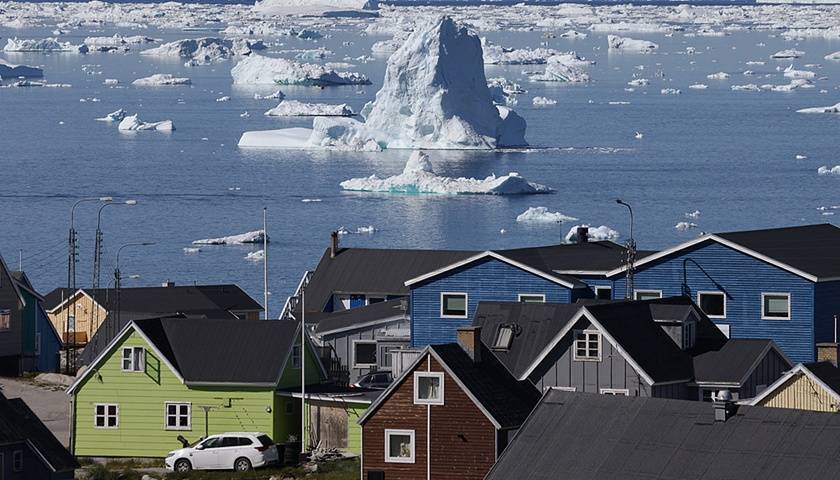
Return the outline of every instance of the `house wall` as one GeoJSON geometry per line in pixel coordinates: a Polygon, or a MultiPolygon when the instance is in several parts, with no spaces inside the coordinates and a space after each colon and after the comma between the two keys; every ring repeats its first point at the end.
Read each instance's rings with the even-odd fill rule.
{"type": "Polygon", "coordinates": [[[73,471],[55,473],[42,461],[40,456],[27,445],[23,443],[12,444],[0,446],[0,479],[7,480],[54,480],[73,479],[73,471]],[[23,456],[23,470],[15,472],[13,468],[13,456],[16,451],[22,452],[23,456]]]}
{"type": "Polygon", "coordinates": [[[815,342],[835,342],[835,314],[838,318],[838,336],[840,336],[840,281],[834,281],[830,282],[820,282],[815,285],[814,323],[815,325],[815,342]]]}
{"type": "Polygon", "coordinates": [[[518,301],[518,294],[545,294],[546,302],[553,303],[569,303],[572,297],[570,289],[495,259],[487,258],[444,274],[412,287],[411,292],[411,301],[412,345],[417,347],[436,344],[455,342],[457,328],[470,325],[479,301],[518,301]],[[467,318],[441,318],[441,292],[468,292],[467,318]]]}
{"type": "MultiPolygon", "coordinates": [[[[332,347],[336,355],[340,360],[342,367],[346,368],[349,374],[349,383],[353,384],[362,376],[375,370],[391,370],[387,368],[354,368],[353,359],[353,340],[375,340],[382,344],[398,346],[409,346],[410,324],[408,320],[400,320],[384,326],[380,325],[349,331],[323,337],[324,344],[332,347]]],[[[382,360],[377,357],[378,362],[382,360]]]]}
{"type": "Polygon", "coordinates": [[[739,390],[739,395],[741,399],[752,398],[763,391],[766,387],[777,381],[784,373],[792,368],[792,365],[774,350],[771,349],[748,378],[744,384],[739,390]]]}
{"type": "Polygon", "coordinates": [[[68,314],[72,316],[75,311],[75,331],[82,334],[76,336],[76,342],[85,343],[91,339],[98,329],[105,321],[107,314],[107,310],[96,303],[87,295],[82,294],[76,296],[75,300],[59,308],[52,312],[48,312],[50,320],[63,339],[66,333],[66,326],[68,314]]]}
{"type": "MultiPolygon", "coordinates": [[[[410,373],[362,427],[363,437],[362,476],[364,480],[370,471],[385,471],[385,479],[392,480],[432,478],[436,479],[483,479],[495,461],[496,430],[487,418],[476,406],[449,375],[444,374],[444,405],[414,405],[413,400],[414,376],[410,373]],[[415,463],[385,463],[385,429],[415,430],[415,463]]],[[[419,363],[414,371],[444,371],[441,365],[427,354],[426,358],[419,363]]]]}
{"type": "Polygon", "coordinates": [[[21,289],[21,293],[26,303],[21,313],[21,345],[22,363],[21,367],[23,371],[35,371],[37,368],[37,348],[36,343],[38,327],[38,317],[40,309],[40,305],[38,299],[26,290],[21,289]]]}
{"type": "Polygon", "coordinates": [[[55,372],[59,370],[58,357],[61,347],[61,342],[42,306],[38,305],[38,331],[40,334],[40,351],[37,357],[36,370],[40,372],[55,372]]]}
{"type": "Polygon", "coordinates": [[[7,375],[16,376],[20,374],[21,366],[23,320],[23,307],[18,296],[11,277],[0,262],[0,309],[8,309],[10,313],[10,329],[0,331],[0,375],[7,375]]]}
{"type": "MultiPolygon", "coordinates": [[[[665,258],[639,267],[634,277],[635,289],[661,290],[664,297],[684,295],[684,282],[690,296],[696,303],[698,291],[718,291],[715,282],[723,287],[727,292],[726,319],[712,319],[716,324],[729,325],[731,338],[772,338],[793,362],[812,362],[815,357],[814,324],[814,284],[803,278],[714,242],[708,241],[665,258]],[[782,292],[791,294],[791,320],[761,320],[762,305],[761,292],[782,292]]],[[[624,277],[616,280],[613,296],[618,299],[624,295],[625,285],[624,277]]]]}
{"type": "Polygon", "coordinates": [[[840,412],[840,406],[835,398],[833,397],[820,386],[805,375],[797,374],[784,383],[762,400],[759,404],[761,406],[781,408],[788,408],[826,412],[840,412]]]}
{"type": "Polygon", "coordinates": [[[79,388],[73,397],[74,455],[81,456],[123,457],[164,457],[167,452],[182,447],[177,438],[180,434],[192,442],[205,435],[205,417],[202,405],[212,407],[208,413],[207,432],[211,434],[233,431],[254,431],[267,433],[273,438],[277,437],[274,414],[277,410],[268,407],[275,405],[274,388],[189,388],[182,383],[161,359],[157,358],[140,335],[133,331],[106,358],[79,388]],[[191,428],[187,430],[165,430],[164,425],[164,409],[166,401],[191,402],[191,428]],[[125,346],[141,346],[146,348],[146,367],[144,372],[122,372],[120,362],[121,348],[125,346]],[[112,429],[94,428],[94,406],[99,403],[114,403],[119,405],[119,427],[112,429]]]}
{"type": "Polygon", "coordinates": [[[306,405],[309,422],[309,426],[305,431],[305,444],[312,445],[310,438],[314,432],[315,443],[320,442],[320,446],[324,448],[336,448],[343,451],[356,454],[361,454],[361,427],[357,422],[367,409],[370,404],[336,401],[308,400],[306,405]]]}

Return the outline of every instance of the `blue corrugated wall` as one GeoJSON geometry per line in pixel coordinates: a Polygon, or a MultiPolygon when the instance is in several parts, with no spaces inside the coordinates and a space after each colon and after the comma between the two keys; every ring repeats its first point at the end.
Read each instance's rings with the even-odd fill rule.
{"type": "Polygon", "coordinates": [[[413,346],[448,343],[456,341],[456,331],[458,327],[470,325],[476,308],[480,301],[517,301],[518,294],[544,294],[548,303],[569,303],[572,297],[570,289],[495,259],[488,258],[452,271],[411,287],[411,325],[413,346]],[[463,319],[440,317],[440,297],[442,292],[468,292],[468,317],[463,319]]]}
{"type": "MultiPolygon", "coordinates": [[[[816,342],[834,342],[835,314],[840,320],[840,281],[817,283],[815,287],[815,336],[816,342]]],[[[838,337],[840,337],[840,325],[838,325],[838,337]]]]}
{"type": "MultiPolygon", "coordinates": [[[[635,289],[662,290],[664,296],[675,296],[683,294],[685,281],[688,295],[697,303],[697,291],[719,290],[715,282],[724,288],[727,294],[727,315],[725,319],[713,319],[716,323],[729,325],[731,338],[772,338],[793,362],[807,362],[815,359],[814,304],[815,284],[801,277],[712,241],[708,241],[658,261],[639,267],[635,276],[635,289]],[[761,320],[761,292],[789,292],[791,296],[791,320],[761,320]]],[[[623,277],[615,280],[613,298],[621,298],[624,294],[625,285],[623,277]]]]}

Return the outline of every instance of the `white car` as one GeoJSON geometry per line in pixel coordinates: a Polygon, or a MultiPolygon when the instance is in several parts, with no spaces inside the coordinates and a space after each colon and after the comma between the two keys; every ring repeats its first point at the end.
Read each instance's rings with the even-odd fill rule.
{"type": "Polygon", "coordinates": [[[230,432],[210,436],[193,446],[172,451],[165,457],[165,464],[168,471],[187,472],[191,470],[229,470],[244,471],[274,463],[278,461],[278,451],[275,444],[267,434],[256,432],[230,432]]]}

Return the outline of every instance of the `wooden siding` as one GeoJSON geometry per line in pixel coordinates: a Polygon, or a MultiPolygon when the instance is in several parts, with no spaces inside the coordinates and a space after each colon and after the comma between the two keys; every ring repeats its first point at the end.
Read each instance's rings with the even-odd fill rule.
{"type": "Polygon", "coordinates": [[[761,401],[758,405],[769,407],[799,409],[826,412],[836,412],[840,411],[837,401],[818,384],[803,374],[796,374],[761,401]]]}
{"type": "Polygon", "coordinates": [[[68,310],[70,315],[75,317],[75,331],[83,333],[82,337],[76,336],[78,342],[85,343],[91,339],[98,329],[105,321],[107,314],[107,310],[94,301],[87,295],[81,294],[76,296],[74,300],[61,307],[53,312],[48,312],[49,319],[55,327],[61,337],[64,338],[66,330],[66,325],[68,318],[68,310]]]}
{"type": "MultiPolygon", "coordinates": [[[[431,479],[483,479],[495,461],[496,450],[496,429],[449,375],[444,375],[444,405],[413,405],[413,375],[409,374],[390,396],[368,420],[363,427],[363,441],[362,478],[367,478],[368,471],[375,470],[384,471],[386,480],[409,479],[413,480],[427,478],[427,458],[431,469],[431,479]],[[385,463],[385,429],[415,430],[415,460],[413,464],[385,463]],[[427,457],[427,448],[431,455],[427,457]]],[[[440,372],[445,369],[428,355],[414,370],[440,372]]]]}
{"type": "Polygon", "coordinates": [[[369,405],[360,403],[307,400],[307,413],[310,422],[305,434],[305,444],[310,445],[310,431],[314,431],[316,442],[320,441],[320,446],[324,448],[336,448],[346,452],[361,454],[361,427],[357,422],[367,409],[369,405]]]}
{"type": "Polygon", "coordinates": [[[20,371],[20,357],[23,352],[22,340],[23,332],[23,307],[15,289],[10,275],[0,263],[0,309],[6,309],[10,311],[10,329],[0,331],[0,374],[11,375],[18,375],[20,371]]]}
{"type": "Polygon", "coordinates": [[[738,391],[740,399],[752,398],[763,391],[766,387],[777,381],[784,373],[792,368],[792,365],[788,362],[774,350],[771,349],[759,364],[738,391]]]}
{"type": "Polygon", "coordinates": [[[411,298],[412,345],[417,347],[435,344],[455,342],[457,328],[470,325],[479,301],[518,301],[518,294],[544,294],[548,303],[569,303],[571,299],[570,289],[495,259],[488,258],[457,269],[412,287],[411,298]],[[468,292],[467,318],[441,318],[441,292],[468,292]]]}
{"type": "Polygon", "coordinates": [[[324,344],[332,347],[342,366],[348,370],[350,384],[357,382],[360,377],[377,369],[373,368],[354,368],[352,349],[354,340],[377,340],[384,345],[399,345],[408,346],[407,338],[410,334],[410,325],[408,320],[401,320],[388,324],[358,329],[323,337],[324,344]]]}
{"type": "MultiPolygon", "coordinates": [[[[730,248],[710,241],[643,266],[635,274],[635,289],[661,290],[664,297],[684,295],[684,279],[689,296],[696,302],[698,291],[714,291],[719,289],[715,282],[723,287],[727,292],[726,319],[712,319],[715,323],[729,325],[731,338],[772,338],[793,362],[812,362],[815,357],[814,324],[814,284],[807,280],[730,248]],[[762,303],[761,292],[790,292],[792,316],[790,320],[761,320],[762,303]]],[[[625,283],[623,278],[616,281],[613,293],[614,299],[624,296],[625,283]]]]}

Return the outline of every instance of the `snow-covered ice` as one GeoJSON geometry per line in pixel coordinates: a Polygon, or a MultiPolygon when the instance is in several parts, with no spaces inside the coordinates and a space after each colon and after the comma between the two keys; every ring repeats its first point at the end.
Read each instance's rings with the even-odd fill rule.
{"type": "Polygon", "coordinates": [[[794,68],[793,63],[785,69],[783,75],[788,78],[800,79],[812,79],[816,77],[815,72],[806,70],[798,70],[794,68]]]}
{"type": "Polygon", "coordinates": [[[258,262],[264,261],[265,257],[265,253],[264,250],[256,250],[258,251],[250,252],[246,255],[245,259],[249,261],[258,262]]]}
{"type": "Polygon", "coordinates": [[[681,221],[676,224],[674,228],[681,231],[685,231],[696,228],[699,226],[695,223],[691,222],[681,221]]]}
{"type": "Polygon", "coordinates": [[[550,212],[547,207],[540,206],[538,207],[530,207],[524,212],[520,214],[516,217],[516,221],[522,223],[558,223],[569,222],[578,220],[577,218],[566,215],[560,212],[550,212]]]}
{"type": "Polygon", "coordinates": [[[168,86],[191,85],[191,81],[190,78],[182,77],[176,77],[171,74],[154,74],[147,77],[137,79],[132,82],[132,85],[145,87],[154,86],[168,86]]]}
{"type": "Polygon", "coordinates": [[[840,113],[840,103],[830,106],[820,107],[813,107],[805,108],[797,110],[797,113],[819,113],[836,114],[840,113]]]}
{"type": "Polygon", "coordinates": [[[294,100],[284,100],[275,107],[265,112],[264,115],[269,116],[353,116],[355,112],[346,104],[339,104],[305,103],[294,100]]]}
{"type": "Polygon", "coordinates": [[[127,111],[123,107],[113,112],[109,113],[105,117],[96,118],[97,121],[109,122],[110,123],[114,122],[121,121],[127,116],[127,111]]]}
{"type": "Polygon", "coordinates": [[[729,74],[725,72],[718,72],[716,73],[710,74],[706,76],[707,79],[714,80],[725,80],[730,78],[729,74]]]}
{"type": "Polygon", "coordinates": [[[533,106],[552,106],[558,104],[557,100],[551,99],[545,97],[537,96],[532,99],[533,106]]]}
{"type": "Polygon", "coordinates": [[[253,12],[260,15],[269,17],[290,15],[299,16],[368,16],[375,15],[378,5],[377,0],[258,0],[253,8],[253,12]]]}
{"type": "Polygon", "coordinates": [[[141,55],[165,58],[181,58],[188,59],[187,65],[207,65],[231,58],[235,55],[249,55],[254,51],[266,48],[261,41],[252,41],[245,39],[225,39],[213,37],[203,37],[201,38],[179,40],[163,44],[157,47],[141,51],[141,55]]]}
{"type": "Polygon", "coordinates": [[[176,130],[171,120],[167,120],[155,122],[144,122],[138,119],[138,115],[125,116],[120,122],[118,126],[118,131],[138,131],[149,130],[169,132],[176,130]]]}
{"type": "Polygon", "coordinates": [[[3,50],[7,52],[57,52],[80,53],[88,53],[88,47],[84,45],[73,45],[68,42],[61,42],[53,38],[48,38],[36,40],[26,39],[8,38],[7,43],[3,50]]]}
{"type": "Polygon", "coordinates": [[[530,79],[534,81],[557,82],[584,83],[590,81],[590,75],[582,69],[589,63],[571,54],[562,54],[549,57],[546,63],[545,70],[542,74],[531,75],[530,79]]]}
{"type": "Polygon", "coordinates": [[[805,52],[800,50],[792,49],[787,49],[776,52],[770,58],[781,59],[785,59],[798,58],[805,54],[805,52]]]}
{"type": "Polygon", "coordinates": [[[194,245],[225,245],[248,244],[259,244],[263,243],[264,237],[264,230],[256,230],[237,235],[233,235],[229,236],[196,240],[191,243],[194,245]]]}
{"type": "Polygon", "coordinates": [[[620,233],[605,225],[602,225],[598,227],[593,227],[586,225],[574,225],[565,237],[565,241],[572,244],[578,240],[578,227],[588,227],[588,239],[592,241],[600,241],[609,240],[613,241],[619,238],[620,233]]]}
{"type": "Polygon", "coordinates": [[[623,37],[615,35],[608,35],[608,46],[609,50],[618,50],[627,52],[644,53],[648,53],[652,52],[658,48],[658,44],[650,41],[634,39],[627,37],[623,37]]]}
{"type": "Polygon", "coordinates": [[[261,55],[252,54],[237,63],[231,71],[234,84],[257,84],[295,85],[314,86],[352,85],[370,85],[368,78],[362,74],[350,72],[337,72],[318,64],[302,63],[286,59],[266,57],[261,55]]]}
{"type": "Polygon", "coordinates": [[[840,165],[836,165],[838,166],[830,167],[826,166],[822,166],[818,168],[818,174],[823,176],[834,175],[840,176],[840,165]]]}

